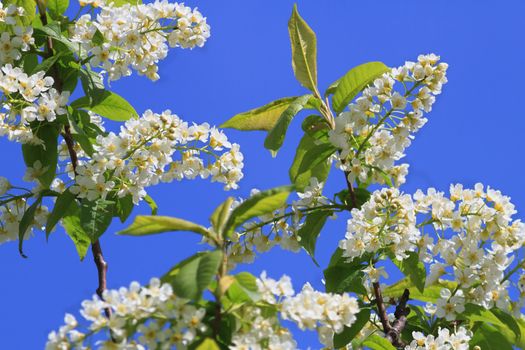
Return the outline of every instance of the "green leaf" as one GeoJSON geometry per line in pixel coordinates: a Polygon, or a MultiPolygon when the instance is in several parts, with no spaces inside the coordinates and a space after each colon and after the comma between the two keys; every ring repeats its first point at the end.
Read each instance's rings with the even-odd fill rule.
{"type": "Polygon", "coordinates": [[[408,258],[401,261],[399,261],[394,258],[392,261],[401,271],[403,274],[409,278],[413,285],[415,285],[419,292],[423,293],[424,292],[426,276],[426,270],[424,265],[419,259],[419,255],[415,252],[408,252],[408,258]]]}
{"type": "Polygon", "coordinates": [[[362,265],[362,261],[358,259],[355,259],[351,262],[347,262],[343,259],[337,263],[331,264],[328,268],[324,270],[325,286],[327,292],[341,293],[346,292],[352,292],[363,295],[366,295],[367,291],[364,287],[363,282],[364,273],[362,271],[367,265],[362,265]]]}
{"type": "Polygon", "coordinates": [[[317,239],[321,231],[325,224],[327,219],[333,213],[330,211],[316,211],[312,213],[307,215],[304,225],[300,228],[297,235],[301,238],[299,243],[308,253],[315,261],[315,248],[317,239]]]}
{"type": "MultiPolygon", "coordinates": [[[[101,76],[99,73],[95,72],[88,68],[81,68],[80,66],[78,71],[83,89],[86,96],[90,105],[95,104],[104,97],[104,89],[105,87],[101,76]]],[[[89,63],[85,65],[89,68],[89,63]]]]}
{"type": "Polygon", "coordinates": [[[48,239],[50,234],[56,225],[59,221],[68,211],[72,203],[74,203],[75,195],[71,193],[69,189],[66,189],[63,193],[58,196],[54,205],[53,209],[50,214],[47,220],[46,227],[46,239],[48,239]]]}
{"type": "Polygon", "coordinates": [[[115,202],[101,199],[94,201],[88,201],[87,199],[83,199],[81,203],[80,216],[80,223],[86,233],[90,239],[92,243],[96,242],[99,238],[107,229],[111,223],[113,216],[115,202]]]}
{"type": "Polygon", "coordinates": [[[158,210],[158,206],[154,199],[151,196],[147,195],[144,198],[145,201],[149,206],[151,210],[151,215],[157,215],[158,210]]]}
{"type": "Polygon", "coordinates": [[[279,99],[260,107],[235,115],[220,126],[222,128],[231,128],[241,130],[263,130],[270,131],[274,126],[283,112],[299,97],[296,96],[294,97],[288,97],[279,99]]]}
{"type": "Polygon", "coordinates": [[[475,332],[473,337],[471,340],[469,345],[472,347],[477,346],[484,350],[512,350],[513,346],[496,328],[485,323],[481,323],[475,332]]]}
{"type": "Polygon", "coordinates": [[[91,244],[90,238],[84,230],[80,222],[80,209],[77,204],[73,201],[74,205],[70,206],[70,209],[66,215],[62,218],[62,224],[66,232],[71,239],[74,243],[77,250],[79,256],[82,261],[87,253],[88,249],[91,244]]]}
{"type": "Polygon", "coordinates": [[[228,219],[230,214],[231,208],[232,202],[233,204],[234,199],[233,197],[229,197],[215,209],[210,219],[212,226],[216,233],[222,234],[222,230],[224,225],[228,219]]]}
{"type": "Polygon", "coordinates": [[[422,293],[418,290],[409,278],[404,278],[392,285],[383,289],[383,295],[387,297],[394,297],[396,298],[402,295],[405,289],[410,289],[410,299],[416,300],[435,303],[440,297],[440,291],[444,288],[451,290],[451,291],[455,289],[457,284],[451,281],[441,281],[438,283],[428,286],[426,286],[424,292],[422,293]]]}
{"type": "Polygon", "coordinates": [[[363,346],[369,348],[373,350],[396,350],[396,348],[386,339],[378,335],[374,334],[372,334],[363,342],[363,346]]]}
{"type": "Polygon", "coordinates": [[[497,308],[494,308],[490,310],[492,314],[496,316],[503,326],[507,327],[508,328],[513,332],[516,337],[517,340],[520,340],[522,335],[520,326],[517,322],[515,318],[509,314],[497,308]]]}
{"type": "Polygon", "coordinates": [[[317,91],[317,67],[316,58],[317,54],[316,41],[316,35],[306,22],[302,19],[297,10],[297,5],[294,5],[293,11],[290,19],[288,25],[292,54],[292,65],[297,80],[305,87],[313,91],[317,91]]]}
{"type": "Polygon", "coordinates": [[[194,349],[199,350],[220,350],[220,348],[214,340],[210,338],[206,338],[194,349]]]}
{"type": "Polygon", "coordinates": [[[521,337],[521,331],[520,326],[512,316],[497,308],[495,308],[488,310],[480,306],[472,304],[465,304],[465,310],[462,315],[472,322],[480,322],[486,324],[490,324],[498,329],[501,334],[505,334],[506,338],[513,342],[519,341],[521,337]]]}
{"type": "Polygon", "coordinates": [[[225,236],[230,236],[236,228],[248,220],[256,217],[273,213],[274,211],[283,207],[286,203],[286,201],[292,189],[290,186],[282,186],[284,187],[279,187],[269,190],[260,192],[244,201],[232,211],[228,220],[225,225],[224,230],[225,236]]]}
{"type": "Polygon", "coordinates": [[[310,183],[310,179],[314,177],[320,182],[324,182],[326,179],[330,170],[330,163],[326,160],[335,152],[335,148],[329,143],[319,143],[306,133],[301,140],[297,148],[294,160],[289,170],[289,175],[290,179],[297,189],[298,191],[302,191],[310,183]]]}
{"type": "Polygon", "coordinates": [[[222,252],[218,250],[198,253],[176,265],[162,278],[163,282],[170,283],[173,287],[175,293],[182,298],[195,299],[199,299],[202,293],[214,279],[222,260],[222,252]]]}
{"type": "Polygon", "coordinates": [[[38,180],[44,188],[48,188],[54,179],[56,175],[58,156],[57,148],[58,144],[58,131],[56,127],[50,124],[44,123],[35,128],[34,134],[44,143],[41,145],[23,144],[22,149],[24,160],[27,167],[34,167],[36,162],[40,162],[43,170],[38,177],[38,180]]]}
{"type": "Polygon", "coordinates": [[[95,103],[90,102],[89,98],[85,96],[76,100],[71,103],[71,107],[87,109],[104,117],[116,121],[125,121],[134,117],[138,117],[138,115],[134,108],[123,98],[115,93],[111,92],[107,90],[103,90],[95,103]]]}
{"type": "Polygon", "coordinates": [[[53,22],[46,25],[38,28],[34,28],[34,36],[36,37],[45,38],[50,37],[55,40],[64,45],[63,47],[66,48],[69,52],[73,53],[78,54],[79,48],[79,44],[73,42],[63,34],[60,25],[61,24],[57,22],[53,22]]]}
{"type": "Polygon", "coordinates": [[[357,94],[363,90],[366,86],[372,82],[378,77],[389,70],[387,66],[380,62],[369,62],[353,68],[349,71],[341,78],[339,80],[332,99],[333,103],[333,107],[336,112],[341,112],[357,94]]]}
{"type": "Polygon", "coordinates": [[[172,217],[162,216],[142,216],[138,215],[130,226],[117,233],[121,235],[140,236],[149,235],[167,232],[182,231],[186,231],[193,232],[207,236],[209,233],[205,227],[189,221],[172,217]]]}
{"type": "Polygon", "coordinates": [[[55,64],[62,54],[61,52],[58,53],[44,60],[33,69],[30,74],[34,74],[40,71],[42,71],[46,72],[55,64]]]}
{"type": "Polygon", "coordinates": [[[69,0],[47,0],[46,5],[47,5],[47,9],[49,12],[52,18],[57,19],[61,18],[69,6],[69,0]]]}
{"type": "Polygon", "coordinates": [[[343,348],[353,340],[370,320],[370,316],[371,312],[369,308],[363,308],[356,316],[356,320],[350,328],[345,326],[342,332],[338,334],[334,334],[333,342],[335,348],[343,348]]]}
{"type": "Polygon", "coordinates": [[[296,98],[281,115],[274,126],[269,132],[264,143],[264,147],[272,151],[277,152],[283,144],[286,133],[290,123],[295,115],[301,111],[305,106],[312,96],[313,95],[306,95],[296,98]]]}
{"type": "Polygon", "coordinates": [[[37,54],[29,53],[25,53],[22,59],[23,61],[23,69],[26,74],[30,75],[31,73],[39,63],[37,54]]]}
{"type": "Polygon", "coordinates": [[[142,0],[116,0],[112,1],[114,7],[119,7],[125,4],[129,4],[134,5],[142,4],[143,3],[142,0]]]}
{"type": "Polygon", "coordinates": [[[127,195],[119,199],[118,197],[116,200],[115,212],[114,214],[119,218],[122,223],[124,223],[131,214],[132,210],[133,210],[134,206],[132,198],[132,195],[127,195]]]}
{"type": "Polygon", "coordinates": [[[96,30],[92,38],[92,41],[94,45],[101,45],[104,43],[105,39],[103,35],[100,31],[101,30],[96,29],[96,30]]]}
{"type": "Polygon", "coordinates": [[[321,142],[328,142],[329,138],[328,134],[330,130],[330,128],[328,124],[324,118],[318,115],[311,115],[304,119],[302,124],[302,128],[304,132],[314,139],[321,142]]]}
{"type": "Polygon", "coordinates": [[[19,252],[22,257],[26,257],[23,251],[23,246],[24,238],[27,232],[30,228],[34,222],[34,219],[37,208],[41,205],[42,200],[42,196],[40,193],[31,206],[24,212],[24,214],[19,223],[19,232],[18,236],[19,240],[19,252]]]}
{"type": "Polygon", "coordinates": [[[226,295],[232,304],[240,304],[248,302],[258,301],[260,298],[260,294],[257,285],[255,276],[254,276],[247,272],[242,272],[234,276],[234,281],[231,285],[226,291],[226,295]]]}

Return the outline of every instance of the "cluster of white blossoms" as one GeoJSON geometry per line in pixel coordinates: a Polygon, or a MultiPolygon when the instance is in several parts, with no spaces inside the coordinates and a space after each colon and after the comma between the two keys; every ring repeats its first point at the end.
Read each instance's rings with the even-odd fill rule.
{"type": "Polygon", "coordinates": [[[166,350],[174,348],[185,348],[194,341],[199,333],[205,331],[206,327],[202,322],[206,310],[193,305],[187,300],[175,296],[170,285],[160,283],[159,279],[151,279],[149,286],[142,286],[136,282],[131,283],[129,288],[121,288],[117,290],[109,290],[104,292],[104,302],[95,295],[92,300],[83,300],[80,314],[91,324],[82,332],[79,328],[79,324],[73,315],[66,313],[65,324],[58,331],[54,331],[49,334],[45,350],[82,349],[89,349],[93,347],[83,344],[91,344],[96,334],[105,332],[106,337],[110,333],[114,340],[101,340],[96,342],[97,348],[101,350],[118,349],[134,350],[157,349],[166,350]],[[106,317],[105,312],[107,308],[111,309],[111,317],[106,317]]]}
{"type": "MultiPolygon", "coordinates": [[[[359,209],[355,208],[351,210],[352,218],[348,220],[345,238],[339,242],[339,246],[343,251],[343,256],[350,260],[360,257],[366,253],[375,253],[379,251],[387,251],[393,253],[398,261],[407,257],[407,252],[415,251],[421,235],[416,226],[416,214],[411,196],[400,192],[398,188],[384,188],[372,193],[371,198],[359,209]]],[[[378,275],[377,269],[372,269],[369,275],[378,275]]]]}
{"type": "MultiPolygon", "coordinates": [[[[19,198],[7,197],[8,202],[1,206],[0,207],[0,244],[6,242],[18,240],[19,238],[20,223],[26,211],[30,205],[25,198],[19,198]]],[[[34,218],[24,233],[24,239],[30,238],[35,230],[43,230],[48,218],[49,212],[47,207],[43,205],[39,205],[36,209],[34,218]]],[[[4,197],[0,196],[0,200],[4,200],[4,197]]]]}
{"type": "MultiPolygon", "coordinates": [[[[159,181],[170,182],[174,180],[193,179],[197,177],[206,178],[210,177],[213,182],[224,183],[226,189],[238,188],[237,182],[242,178],[243,157],[238,144],[231,144],[223,132],[208,124],[190,125],[168,110],[159,115],[149,110],[140,118],[127,120],[118,134],[111,132],[106,135],[99,135],[94,146],[95,151],[90,159],[80,161],[76,169],[75,183],[70,190],[79,197],[93,200],[106,197],[108,193],[113,191],[120,197],[131,195],[135,204],[146,196],[145,187],[157,184],[159,181]],[[175,154],[180,154],[180,159],[174,159],[175,154]]],[[[71,164],[68,168],[71,177],[74,177],[71,164]]]]}
{"type": "Polygon", "coordinates": [[[443,350],[469,350],[469,343],[472,337],[472,333],[463,327],[461,327],[453,332],[447,329],[438,329],[438,336],[430,335],[426,336],[420,332],[412,332],[413,339],[411,343],[405,347],[405,350],[432,350],[436,349],[443,350]]]}
{"type": "Polygon", "coordinates": [[[427,122],[424,113],[430,111],[436,95],[441,93],[442,85],[447,82],[446,71],[449,66],[445,63],[439,63],[439,55],[419,55],[417,62],[407,62],[402,66],[385,73],[364,89],[362,94],[354,103],[350,104],[348,112],[341,113],[335,120],[335,129],[330,132],[329,137],[332,144],[341,150],[341,159],[338,165],[341,169],[349,173],[348,178],[350,182],[358,181],[365,182],[370,178],[377,183],[385,183],[384,175],[392,177],[396,185],[404,184],[409,164],[395,165],[396,161],[404,157],[404,151],[410,144],[414,134],[427,122]]]}
{"type": "Polygon", "coordinates": [[[418,212],[425,214],[426,218],[423,222],[422,230],[430,226],[434,234],[426,233],[420,240],[420,258],[430,265],[430,273],[427,277],[426,285],[432,285],[440,279],[451,280],[458,283],[454,293],[444,288],[437,303],[436,314],[450,320],[463,310],[465,303],[472,303],[487,308],[497,307],[505,311],[512,310],[516,315],[520,315],[520,309],[523,305],[524,300],[521,296],[519,302],[512,302],[508,292],[512,286],[510,279],[512,274],[522,269],[521,262],[511,271],[510,268],[515,255],[525,242],[525,225],[520,221],[512,218],[516,211],[508,196],[504,196],[501,192],[477,183],[473,189],[465,189],[459,184],[451,186],[449,199],[442,193],[430,188],[426,194],[420,191],[414,195],[415,207],[418,212]]]}
{"type": "Polygon", "coordinates": [[[32,36],[33,30],[31,26],[26,27],[18,25],[17,21],[24,16],[24,9],[13,4],[5,6],[0,2],[0,24],[6,25],[5,26],[0,36],[0,67],[8,63],[13,63],[21,58],[23,52],[30,50],[30,45],[34,44],[34,39],[32,36]]]}
{"type": "Polygon", "coordinates": [[[32,121],[46,121],[51,122],[55,120],[57,116],[66,113],[65,107],[69,98],[69,92],[65,92],[59,93],[56,89],[52,88],[53,82],[53,78],[45,75],[43,70],[31,75],[26,74],[21,68],[6,64],[0,69],[0,89],[3,95],[0,99],[3,111],[0,109],[0,136],[7,136],[9,140],[24,143],[39,143],[39,141],[34,135],[29,125],[32,121]]]}
{"type": "Polygon", "coordinates": [[[132,69],[152,80],[159,79],[157,63],[166,57],[170,47],[192,48],[196,46],[202,47],[210,35],[210,27],[201,13],[182,4],[156,0],[152,3],[133,5],[127,4],[117,7],[110,3],[106,4],[89,2],[94,6],[100,6],[101,10],[95,17],[90,14],[86,14],[80,17],[70,29],[70,37],[73,42],[78,42],[81,46],[82,55],[91,57],[90,62],[94,67],[100,67],[108,72],[109,80],[116,80],[130,75],[132,69]]]}
{"type": "Polygon", "coordinates": [[[346,294],[325,293],[314,290],[311,285],[307,283],[297,295],[283,299],[281,307],[281,314],[283,318],[294,322],[303,330],[308,329],[313,330],[317,330],[320,342],[326,346],[333,347],[333,337],[335,333],[341,333],[345,326],[349,327],[356,321],[356,314],[360,311],[357,299],[346,294]]]}
{"type": "MultiPolygon", "coordinates": [[[[241,231],[237,232],[232,235],[233,244],[229,246],[229,263],[231,264],[252,262],[256,256],[256,252],[263,253],[268,251],[277,245],[287,251],[298,252],[301,247],[299,241],[298,231],[303,226],[305,216],[310,209],[324,206],[329,204],[329,200],[322,194],[324,184],[319,182],[316,178],[312,178],[309,185],[301,192],[297,192],[298,199],[284,207],[271,214],[259,217],[243,225],[241,231]]],[[[232,209],[239,205],[243,200],[232,203],[232,209]]],[[[254,188],[251,192],[252,196],[260,192],[254,188]]]]}

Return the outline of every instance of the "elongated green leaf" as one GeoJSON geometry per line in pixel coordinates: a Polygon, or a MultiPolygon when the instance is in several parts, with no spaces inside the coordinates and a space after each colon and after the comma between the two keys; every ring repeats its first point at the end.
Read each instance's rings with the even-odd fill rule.
{"type": "MultiPolygon", "coordinates": [[[[86,153],[87,155],[91,156],[94,152],[92,141],[82,128],[78,124],[75,120],[79,118],[70,117],[69,120],[72,138],[77,142],[86,153]]],[[[85,111],[74,110],[73,114],[77,114],[85,111]]]]}
{"type": "Polygon", "coordinates": [[[158,206],[156,202],[151,196],[147,195],[144,197],[144,201],[147,203],[151,210],[151,215],[157,215],[158,210],[158,206]]]}
{"type": "Polygon", "coordinates": [[[113,6],[118,7],[123,6],[121,5],[127,4],[136,5],[144,3],[141,1],[143,0],[114,0],[116,1],[111,1],[113,2],[113,6]]]}
{"type": "Polygon", "coordinates": [[[67,214],[63,217],[62,222],[63,227],[68,235],[74,243],[78,254],[81,260],[85,258],[88,249],[91,244],[90,238],[83,228],[80,222],[80,209],[76,203],[73,201],[67,214]]]}
{"type": "Polygon", "coordinates": [[[50,234],[56,225],[59,221],[68,211],[72,203],[74,203],[75,197],[76,196],[67,189],[61,194],[57,198],[54,206],[48,218],[46,225],[46,239],[48,239],[50,234]]]}
{"type": "Polygon", "coordinates": [[[367,348],[369,348],[373,350],[396,350],[396,348],[386,339],[378,335],[374,334],[373,334],[368,337],[366,341],[363,342],[363,346],[367,348]]]}
{"type": "Polygon", "coordinates": [[[279,99],[260,107],[235,115],[220,126],[222,128],[231,128],[241,130],[264,130],[268,131],[272,129],[281,115],[299,96],[294,97],[288,97],[279,99]]]}
{"type": "Polygon", "coordinates": [[[120,221],[124,223],[130,215],[134,207],[133,201],[132,199],[132,195],[128,195],[126,196],[121,198],[117,198],[115,208],[115,216],[119,217],[120,221]]]}
{"type": "Polygon", "coordinates": [[[213,281],[222,260],[222,252],[218,250],[202,252],[198,253],[176,265],[162,278],[163,281],[171,284],[176,294],[181,297],[191,299],[199,299],[201,294],[209,285],[213,281]]]}
{"type": "Polygon", "coordinates": [[[62,54],[61,52],[58,53],[50,57],[45,59],[39,64],[35,66],[32,70],[30,74],[34,74],[40,71],[42,71],[46,72],[55,64],[62,54]]]}
{"type": "Polygon", "coordinates": [[[334,110],[339,113],[344,109],[353,98],[369,84],[378,77],[389,70],[387,66],[380,62],[369,62],[353,68],[349,71],[341,78],[340,78],[334,93],[332,101],[334,110]]]}
{"type": "Polygon", "coordinates": [[[522,334],[520,326],[517,322],[515,318],[509,314],[497,308],[494,308],[489,311],[495,316],[496,316],[503,326],[508,328],[513,332],[519,342],[521,339],[522,334]]]}
{"type": "Polygon", "coordinates": [[[477,322],[481,322],[486,324],[490,324],[495,327],[511,342],[519,341],[521,337],[521,330],[519,325],[515,319],[510,315],[499,309],[495,308],[488,310],[480,306],[472,304],[465,304],[465,310],[462,315],[470,321],[477,322]]]}
{"type": "Polygon", "coordinates": [[[299,243],[308,253],[315,261],[315,248],[317,239],[327,219],[333,213],[330,211],[317,211],[307,215],[304,225],[298,230],[298,235],[301,239],[299,243]]]}
{"type": "Polygon", "coordinates": [[[231,206],[234,200],[234,197],[229,197],[215,209],[210,219],[213,228],[217,233],[222,234],[222,230],[224,225],[227,221],[229,217],[231,209],[231,206]]]}
{"type": "Polygon", "coordinates": [[[295,115],[301,111],[312,97],[312,95],[306,95],[296,98],[281,115],[278,120],[274,126],[269,132],[265,140],[264,144],[265,148],[269,149],[270,151],[277,152],[283,144],[286,133],[290,123],[295,115]]]}
{"type": "Polygon", "coordinates": [[[351,262],[346,262],[343,257],[338,263],[331,264],[328,268],[324,270],[325,283],[326,291],[338,293],[349,292],[366,295],[367,292],[363,284],[363,280],[364,274],[362,270],[367,266],[362,264],[362,261],[355,259],[351,262]]]}
{"type": "Polygon", "coordinates": [[[22,257],[26,257],[23,251],[23,244],[25,236],[27,232],[30,228],[34,222],[34,219],[37,208],[41,205],[42,200],[42,196],[38,194],[38,196],[31,206],[26,210],[22,218],[19,223],[19,235],[18,233],[19,241],[19,252],[22,257]]]}
{"type": "Polygon", "coordinates": [[[314,177],[318,179],[319,182],[324,182],[326,179],[330,170],[330,165],[327,159],[335,152],[335,148],[330,143],[325,143],[317,144],[315,139],[314,139],[306,133],[301,140],[297,148],[294,160],[289,170],[290,179],[297,189],[298,191],[302,191],[310,183],[310,179],[314,177]]]}
{"type": "Polygon", "coordinates": [[[475,332],[473,337],[470,342],[471,347],[475,346],[479,346],[484,350],[512,350],[513,347],[509,340],[502,335],[496,328],[485,323],[482,323],[475,332]]]}
{"type": "Polygon", "coordinates": [[[430,302],[435,303],[440,297],[440,292],[443,288],[447,288],[450,290],[454,290],[456,286],[456,282],[446,281],[441,281],[437,283],[430,286],[426,286],[424,292],[422,293],[416,288],[409,278],[405,278],[392,285],[384,289],[383,290],[383,295],[389,297],[398,297],[402,295],[405,289],[410,289],[410,298],[415,300],[419,300],[425,302],[430,302]]]}
{"type": "MultiPolygon", "coordinates": [[[[89,68],[89,64],[85,64],[88,68],[84,68],[79,66],[77,67],[79,76],[81,81],[82,87],[86,96],[88,104],[91,105],[95,104],[99,101],[104,98],[104,88],[105,88],[102,77],[99,73],[93,71],[89,68]]],[[[73,68],[76,65],[72,64],[73,68]]]]}
{"type": "Polygon", "coordinates": [[[350,328],[345,326],[343,331],[338,334],[334,334],[333,342],[335,348],[343,348],[353,340],[357,335],[369,321],[371,312],[369,308],[363,308],[356,316],[356,320],[350,328]]]}
{"type": "Polygon", "coordinates": [[[23,144],[22,149],[24,160],[27,167],[35,168],[39,163],[41,167],[38,174],[38,180],[42,185],[45,188],[49,187],[56,175],[58,156],[57,148],[58,142],[58,131],[55,125],[47,124],[41,124],[35,131],[36,136],[44,143],[40,145],[23,144]]]}
{"type": "Polygon", "coordinates": [[[189,221],[172,217],[162,216],[137,216],[131,225],[117,234],[122,235],[141,236],[161,233],[165,232],[184,231],[193,232],[204,235],[208,235],[208,231],[205,227],[189,221]]]}
{"type": "Polygon", "coordinates": [[[46,4],[49,12],[52,18],[57,19],[58,19],[64,14],[67,9],[69,5],[69,0],[47,0],[46,4]]]}
{"type": "Polygon", "coordinates": [[[117,121],[125,121],[131,118],[138,116],[134,108],[123,98],[115,93],[111,92],[107,90],[103,90],[95,103],[91,102],[89,97],[84,96],[72,102],[70,107],[77,108],[81,108],[89,110],[109,119],[117,121]]]}
{"type": "Polygon", "coordinates": [[[197,346],[195,350],[220,350],[220,348],[214,340],[210,338],[206,338],[198,345],[197,346]]]}
{"type": "Polygon", "coordinates": [[[417,252],[409,252],[408,255],[409,257],[400,262],[399,260],[393,259],[392,260],[405,276],[409,278],[413,285],[415,285],[419,292],[424,293],[426,274],[426,270],[424,264],[420,261],[417,252]]]}
{"type": "Polygon", "coordinates": [[[293,11],[290,19],[288,25],[292,54],[292,65],[297,80],[305,87],[313,91],[317,91],[317,57],[316,36],[314,32],[299,14],[297,10],[297,5],[294,5],[293,11]]]}
{"type": "Polygon", "coordinates": [[[111,223],[113,217],[115,202],[101,199],[94,201],[89,201],[85,199],[81,201],[80,219],[80,223],[85,232],[90,238],[92,243],[96,242],[99,238],[107,229],[111,223]]]}
{"type": "Polygon", "coordinates": [[[230,301],[234,304],[241,304],[241,303],[257,301],[260,299],[260,294],[257,285],[255,276],[254,276],[247,272],[242,272],[234,276],[234,281],[228,289],[226,295],[230,301]]]}
{"type": "Polygon", "coordinates": [[[225,235],[227,236],[231,235],[238,226],[251,219],[256,217],[273,213],[276,210],[284,206],[292,188],[288,186],[284,186],[261,192],[251,197],[242,203],[232,211],[228,220],[225,225],[224,230],[225,235]]]}

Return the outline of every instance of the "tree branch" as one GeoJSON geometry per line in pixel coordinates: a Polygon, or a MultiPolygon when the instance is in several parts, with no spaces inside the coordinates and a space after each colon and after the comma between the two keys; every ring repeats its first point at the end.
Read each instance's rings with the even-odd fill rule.
{"type": "Polygon", "coordinates": [[[410,295],[409,289],[405,289],[403,294],[400,299],[398,303],[394,314],[396,318],[388,332],[386,332],[386,337],[394,346],[398,347],[404,347],[405,345],[401,338],[401,334],[405,327],[407,322],[407,317],[410,312],[410,309],[407,305],[410,295]]]}

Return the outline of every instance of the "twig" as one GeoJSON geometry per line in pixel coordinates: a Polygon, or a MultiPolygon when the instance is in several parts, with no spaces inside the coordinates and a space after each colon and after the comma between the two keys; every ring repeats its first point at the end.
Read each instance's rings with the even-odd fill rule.
{"type": "Polygon", "coordinates": [[[405,289],[404,292],[399,301],[394,314],[395,315],[395,319],[391,326],[389,331],[386,334],[386,338],[396,347],[404,347],[405,345],[401,338],[401,334],[405,327],[407,322],[407,317],[410,312],[410,309],[407,305],[410,295],[409,289],[405,289]]]}

